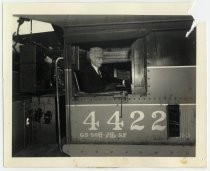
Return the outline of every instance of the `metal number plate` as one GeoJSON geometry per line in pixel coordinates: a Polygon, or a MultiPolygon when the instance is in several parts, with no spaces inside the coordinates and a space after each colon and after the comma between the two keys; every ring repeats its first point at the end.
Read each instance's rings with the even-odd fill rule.
{"type": "Polygon", "coordinates": [[[125,142],[130,143],[151,142],[162,141],[166,140],[167,136],[167,123],[166,106],[162,105],[146,106],[148,105],[129,105],[125,106],[121,109],[119,105],[95,105],[89,106],[82,105],[78,106],[71,106],[71,134],[73,142],[86,142],[84,143],[93,142],[95,143],[100,142],[125,142]]]}

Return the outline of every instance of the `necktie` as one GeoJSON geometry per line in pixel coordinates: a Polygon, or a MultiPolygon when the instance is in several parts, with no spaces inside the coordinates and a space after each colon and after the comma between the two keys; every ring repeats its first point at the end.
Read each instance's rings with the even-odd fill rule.
{"type": "Polygon", "coordinates": [[[101,78],[102,76],[102,75],[99,68],[98,69],[98,74],[101,78]]]}

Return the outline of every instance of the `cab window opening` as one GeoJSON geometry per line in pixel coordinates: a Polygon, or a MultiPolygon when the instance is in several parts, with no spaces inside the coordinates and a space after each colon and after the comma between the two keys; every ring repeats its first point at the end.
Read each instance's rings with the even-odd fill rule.
{"type": "Polygon", "coordinates": [[[90,52],[81,49],[77,46],[78,47],[73,47],[73,57],[72,61],[73,79],[73,90],[74,94],[79,96],[83,96],[87,95],[88,96],[94,93],[94,95],[105,95],[103,94],[109,95],[113,94],[120,93],[123,91],[125,91],[130,94],[131,94],[131,88],[129,88],[125,89],[123,82],[125,85],[125,80],[131,82],[131,66],[130,49],[126,47],[127,48],[114,48],[102,49],[104,50],[104,54],[103,61],[100,68],[101,72],[103,71],[103,77],[107,77],[109,82],[110,81],[114,81],[111,79],[123,80],[117,85],[116,83],[116,89],[109,89],[101,90],[101,91],[96,88],[96,92],[90,92],[84,91],[84,85],[83,76],[84,72],[82,71],[84,67],[91,64],[90,53],[90,52]]]}

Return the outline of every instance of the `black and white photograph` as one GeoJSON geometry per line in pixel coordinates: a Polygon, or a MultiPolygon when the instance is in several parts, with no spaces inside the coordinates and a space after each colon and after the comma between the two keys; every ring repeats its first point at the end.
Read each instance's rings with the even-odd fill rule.
{"type": "Polygon", "coordinates": [[[181,157],[183,164],[188,162],[187,158],[195,158],[198,154],[196,123],[198,115],[197,102],[197,86],[196,82],[198,78],[197,63],[198,59],[197,44],[197,26],[193,28],[194,19],[192,15],[142,15],[134,14],[130,15],[102,14],[61,14],[13,13],[12,18],[11,48],[12,74],[12,92],[11,155],[12,159],[25,158],[37,158],[41,157],[48,158],[55,157],[59,160],[63,158],[87,157],[91,160],[97,157],[143,157],[166,158],[181,157]]]}

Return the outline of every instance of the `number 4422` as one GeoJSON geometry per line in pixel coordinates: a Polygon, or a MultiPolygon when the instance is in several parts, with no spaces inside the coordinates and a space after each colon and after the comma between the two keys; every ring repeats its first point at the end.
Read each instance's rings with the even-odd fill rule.
{"type": "MultiPolygon", "coordinates": [[[[130,118],[134,119],[136,115],[137,117],[137,119],[136,119],[132,122],[130,126],[130,130],[138,130],[140,131],[144,129],[144,125],[140,124],[140,123],[144,118],[144,113],[141,111],[132,111],[134,112],[130,113],[130,118]]],[[[166,113],[162,111],[156,111],[152,113],[151,117],[155,119],[158,115],[160,116],[152,125],[151,130],[156,130],[161,131],[165,130],[166,126],[164,125],[160,125],[160,122],[164,121],[166,118],[166,113]]],[[[120,122],[120,113],[121,112],[117,111],[108,119],[107,124],[113,125],[113,126],[112,130],[122,130],[122,129],[124,125],[124,121],[122,119],[120,122]]],[[[99,126],[99,121],[96,121],[95,115],[95,111],[92,111],[86,118],[83,122],[83,124],[88,125],[90,125],[91,126],[87,129],[90,130],[98,130],[99,126]]]]}

